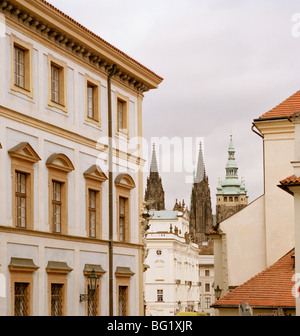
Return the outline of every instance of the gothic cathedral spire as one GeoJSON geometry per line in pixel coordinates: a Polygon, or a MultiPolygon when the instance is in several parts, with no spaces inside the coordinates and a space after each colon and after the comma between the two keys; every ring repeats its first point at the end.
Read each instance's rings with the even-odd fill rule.
{"type": "Polygon", "coordinates": [[[155,144],[153,144],[152,156],[151,161],[150,170],[150,174],[148,178],[147,179],[147,185],[145,193],[146,208],[149,210],[157,210],[155,211],[165,210],[165,200],[161,177],[159,175],[158,165],[157,160],[155,146],[155,144]]]}
{"type": "Polygon", "coordinates": [[[206,240],[205,234],[207,230],[213,226],[213,219],[211,203],[211,198],[209,185],[207,176],[205,170],[205,166],[204,161],[202,144],[200,143],[197,166],[191,196],[190,221],[190,230],[191,240],[196,243],[200,243],[206,240]]]}

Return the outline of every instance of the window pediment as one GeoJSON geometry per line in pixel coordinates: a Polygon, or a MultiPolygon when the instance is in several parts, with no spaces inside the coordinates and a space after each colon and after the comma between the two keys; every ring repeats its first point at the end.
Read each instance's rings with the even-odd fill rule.
{"type": "Polygon", "coordinates": [[[50,168],[54,168],[60,170],[62,170],[68,173],[74,170],[74,167],[70,159],[65,155],[61,153],[60,154],[54,153],[48,159],[46,163],[47,167],[50,168]]]}
{"type": "Polygon", "coordinates": [[[115,185],[117,186],[126,188],[130,190],[135,188],[136,186],[134,181],[132,177],[128,174],[123,173],[118,175],[115,180],[115,185]]]}
{"type": "Polygon", "coordinates": [[[104,172],[101,169],[98,165],[94,165],[89,168],[89,169],[84,172],[84,176],[87,178],[89,178],[102,182],[106,181],[108,179],[104,172]]]}
{"type": "Polygon", "coordinates": [[[134,275],[135,273],[132,271],[131,271],[130,267],[118,267],[120,266],[116,267],[115,275],[117,276],[130,277],[134,275]]]}
{"type": "Polygon", "coordinates": [[[41,160],[41,159],[29,143],[25,142],[23,142],[10,149],[8,152],[11,158],[12,157],[17,158],[28,161],[34,163],[35,163],[41,160]]]}

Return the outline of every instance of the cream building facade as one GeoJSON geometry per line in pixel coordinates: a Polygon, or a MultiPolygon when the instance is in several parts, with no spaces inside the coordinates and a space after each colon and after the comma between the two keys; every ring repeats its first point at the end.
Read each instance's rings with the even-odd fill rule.
{"type": "Polygon", "coordinates": [[[288,119],[285,113],[290,111],[294,108],[293,99],[285,101],[253,122],[253,131],[262,138],[263,156],[264,194],[259,197],[242,210],[219,224],[218,228],[212,232],[211,237],[214,241],[215,255],[215,286],[220,286],[222,296],[273,264],[294,247],[295,241],[294,214],[293,198],[278,188],[278,183],[282,178],[293,174],[293,168],[290,162],[294,156],[295,140],[294,126],[288,119]]]}
{"type": "Polygon", "coordinates": [[[189,219],[187,209],[176,211],[150,211],[151,218],[149,223],[150,227],[147,233],[146,243],[147,245],[147,257],[145,262],[149,267],[145,273],[145,302],[147,315],[156,316],[175,316],[182,312],[196,312],[210,315],[214,315],[214,310],[210,306],[214,299],[214,292],[213,288],[214,276],[213,255],[200,255],[198,245],[192,242],[189,237],[189,219]]]}
{"type": "Polygon", "coordinates": [[[0,144],[0,193],[2,201],[0,205],[1,218],[0,223],[0,315],[143,315],[143,243],[140,224],[140,209],[143,199],[143,159],[142,146],[136,145],[134,154],[130,155],[125,151],[131,139],[142,136],[142,105],[145,91],[157,88],[162,78],[132,59],[43,0],[11,0],[0,2],[1,27],[0,48],[0,144]],[[88,277],[95,272],[99,280],[95,294],[86,301],[80,301],[80,294],[89,293],[88,277]],[[113,141],[106,141],[111,134],[113,141]]]}

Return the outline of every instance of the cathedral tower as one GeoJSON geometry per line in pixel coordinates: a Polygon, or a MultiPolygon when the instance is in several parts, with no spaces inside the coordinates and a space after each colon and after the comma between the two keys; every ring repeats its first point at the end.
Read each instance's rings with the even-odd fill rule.
{"type": "Polygon", "coordinates": [[[155,211],[165,210],[165,200],[161,177],[159,176],[157,160],[156,155],[155,146],[153,143],[152,160],[151,158],[150,174],[148,178],[147,179],[147,185],[145,193],[145,200],[147,204],[146,207],[149,210],[157,210],[155,211]]]}
{"type": "Polygon", "coordinates": [[[242,209],[248,204],[248,200],[247,191],[245,187],[245,181],[238,178],[238,169],[237,165],[235,161],[235,151],[232,139],[232,135],[230,135],[230,141],[228,151],[228,160],[226,166],[226,176],[223,181],[219,180],[216,196],[216,219],[217,223],[219,223],[242,209]]]}
{"type": "Polygon", "coordinates": [[[211,198],[209,185],[207,176],[205,170],[204,160],[203,157],[202,145],[200,142],[200,146],[196,174],[195,172],[191,196],[190,215],[190,230],[191,240],[196,243],[200,243],[203,241],[207,240],[205,234],[206,231],[213,226],[213,219],[211,203],[211,198]]]}

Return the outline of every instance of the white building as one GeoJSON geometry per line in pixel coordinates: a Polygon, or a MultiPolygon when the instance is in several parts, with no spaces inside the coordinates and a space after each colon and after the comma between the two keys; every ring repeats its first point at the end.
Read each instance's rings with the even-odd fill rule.
{"type": "Polygon", "coordinates": [[[189,236],[189,225],[188,210],[182,211],[149,211],[152,216],[150,223],[150,227],[147,233],[147,246],[148,254],[145,262],[149,267],[145,274],[145,296],[147,315],[158,316],[172,316],[176,315],[180,312],[199,312],[213,315],[213,309],[209,308],[214,299],[214,295],[213,284],[214,278],[213,255],[199,255],[199,250],[198,246],[190,241],[189,236]]]}
{"type": "Polygon", "coordinates": [[[0,315],[142,315],[144,306],[143,297],[143,249],[139,213],[143,198],[142,157],[142,147],[129,157],[125,149],[131,138],[142,137],[142,105],[144,92],[158,87],[162,79],[43,0],[0,0],[1,25],[0,48],[0,209],[0,315]],[[95,294],[86,301],[80,301],[80,294],[92,293],[87,280],[93,269],[99,279],[95,294]],[[114,142],[111,152],[105,140],[111,133],[114,142]],[[113,160],[114,172],[108,172],[107,165],[113,160]],[[123,145],[117,148],[114,144],[119,142],[123,145]]]}
{"type": "Polygon", "coordinates": [[[279,182],[295,172],[291,163],[295,156],[295,124],[289,121],[289,117],[294,113],[299,111],[300,105],[300,90],[278,105],[253,121],[253,130],[262,138],[263,152],[263,163],[264,193],[242,210],[221,222],[211,236],[214,240],[215,266],[215,285],[222,289],[221,296],[226,294],[236,287],[244,283],[254,276],[272,265],[295,247],[294,200],[288,193],[284,193],[278,186],[279,182]]]}

